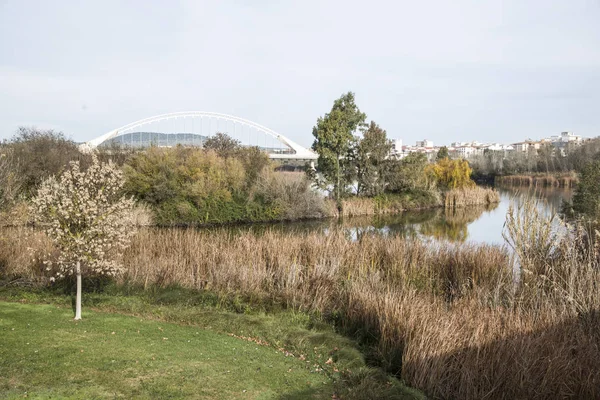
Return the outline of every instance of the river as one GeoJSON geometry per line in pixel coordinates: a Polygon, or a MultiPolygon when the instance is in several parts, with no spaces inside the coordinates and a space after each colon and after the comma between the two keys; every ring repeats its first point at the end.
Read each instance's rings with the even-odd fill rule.
{"type": "Polygon", "coordinates": [[[235,232],[250,231],[258,234],[270,230],[289,233],[320,232],[326,234],[334,229],[342,229],[351,239],[358,239],[363,235],[374,234],[415,237],[427,240],[444,241],[456,243],[463,242],[482,243],[502,245],[504,241],[502,233],[507,212],[511,203],[520,201],[519,196],[535,197],[541,200],[538,204],[544,214],[549,215],[558,211],[563,201],[571,201],[572,190],[561,188],[538,188],[534,190],[526,188],[499,188],[501,202],[488,206],[471,207],[453,210],[436,209],[420,211],[408,211],[400,214],[344,218],[340,220],[336,219],[327,219],[293,222],[231,226],[211,229],[227,229],[235,232]]]}

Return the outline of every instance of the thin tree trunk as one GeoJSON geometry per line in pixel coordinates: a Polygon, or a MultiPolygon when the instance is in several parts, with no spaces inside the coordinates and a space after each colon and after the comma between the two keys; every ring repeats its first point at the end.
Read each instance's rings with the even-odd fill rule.
{"type": "Polygon", "coordinates": [[[339,195],[340,177],[340,169],[339,156],[338,154],[336,161],[336,200],[339,200],[339,195]]]}
{"type": "Polygon", "coordinates": [[[336,165],[337,169],[336,178],[337,183],[336,184],[336,200],[338,212],[340,217],[342,216],[343,210],[342,203],[340,197],[340,173],[341,175],[340,167],[339,154],[336,159],[336,165]]]}
{"type": "Polygon", "coordinates": [[[82,287],[81,274],[81,270],[80,263],[78,260],[76,267],[76,305],[75,320],[81,320],[81,296],[82,292],[81,285],[82,287]]]}

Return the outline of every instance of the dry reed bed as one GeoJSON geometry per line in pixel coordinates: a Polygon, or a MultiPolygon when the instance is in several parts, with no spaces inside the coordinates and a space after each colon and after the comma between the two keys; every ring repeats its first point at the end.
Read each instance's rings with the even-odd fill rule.
{"type": "Polygon", "coordinates": [[[39,279],[45,275],[45,268],[43,264],[40,260],[43,255],[51,254],[54,250],[52,243],[48,237],[43,232],[26,226],[6,227],[0,226],[0,280],[7,278],[22,278],[29,281],[39,279]]]}
{"type": "Polygon", "coordinates": [[[342,200],[342,207],[343,211],[341,215],[337,208],[336,201],[329,198],[325,199],[325,215],[328,217],[339,218],[340,216],[344,217],[363,216],[369,216],[377,214],[376,205],[373,198],[361,197],[351,197],[342,200]]]}
{"type": "MultiPolygon", "coordinates": [[[[342,215],[336,207],[336,202],[330,199],[326,200],[326,215],[329,217],[339,218],[340,217],[348,217],[367,216],[387,214],[393,214],[400,213],[406,210],[404,206],[395,202],[383,205],[374,198],[368,197],[350,197],[342,200],[342,215]]],[[[436,206],[440,206],[442,204],[436,204],[436,206]]]]}
{"type": "MultiPolygon", "coordinates": [[[[324,285],[328,282],[336,284],[342,281],[361,280],[372,275],[382,276],[391,285],[413,285],[423,292],[453,298],[468,286],[477,287],[503,280],[509,282],[512,278],[507,255],[501,248],[487,245],[475,246],[428,245],[420,241],[374,236],[368,236],[357,242],[349,240],[341,231],[326,236],[315,233],[299,235],[268,232],[259,236],[248,233],[236,234],[223,232],[213,233],[175,229],[149,229],[139,233],[124,261],[128,268],[126,279],[153,285],[179,284],[187,287],[220,291],[233,289],[237,292],[267,296],[293,294],[292,299],[301,299],[297,295],[317,284],[324,285]]],[[[288,305],[320,309],[304,302],[326,293],[309,292],[301,302],[289,301],[288,305]]]]}
{"type": "Polygon", "coordinates": [[[523,257],[530,262],[547,262],[544,268],[526,265],[529,273],[521,275],[521,284],[516,284],[510,259],[504,249],[487,245],[431,246],[418,241],[372,236],[354,242],[335,232],[327,236],[317,234],[293,235],[267,233],[263,235],[215,233],[172,229],[145,229],[139,233],[124,260],[128,270],[123,279],[150,286],[177,284],[201,290],[210,290],[224,295],[242,295],[255,302],[275,302],[332,318],[341,330],[374,345],[375,357],[388,371],[399,374],[411,385],[421,389],[434,398],[499,398],[598,398],[600,394],[600,338],[599,327],[600,277],[596,261],[563,242],[553,254],[553,262],[523,257]]]}
{"type": "Polygon", "coordinates": [[[564,263],[564,259],[574,259],[572,254],[563,253],[565,258],[537,275],[530,274],[522,279],[527,285],[515,286],[511,263],[505,251],[493,246],[428,246],[420,242],[372,236],[353,243],[340,234],[295,236],[268,233],[263,236],[215,234],[200,234],[194,231],[147,231],[140,235],[127,259],[130,279],[148,284],[178,284],[220,292],[243,294],[258,301],[279,301],[286,305],[335,317],[341,330],[362,338],[377,338],[377,359],[391,372],[398,373],[412,385],[437,398],[533,398],[566,397],[591,398],[600,396],[600,359],[597,312],[600,293],[593,283],[600,281],[598,270],[582,263],[564,263]]]}
{"type": "Polygon", "coordinates": [[[534,175],[509,175],[505,176],[497,176],[495,179],[495,183],[499,185],[516,186],[539,187],[559,187],[572,188],[576,186],[578,182],[578,179],[576,175],[555,176],[553,175],[542,175],[538,176],[534,175]]]}
{"type": "MultiPolygon", "coordinates": [[[[431,192],[432,198],[425,204],[419,206],[419,208],[429,208],[444,207],[448,208],[465,207],[477,205],[486,205],[495,204],[500,202],[500,196],[498,192],[491,188],[485,188],[477,186],[472,188],[455,189],[444,192],[441,195],[431,192]]],[[[375,198],[353,197],[343,200],[343,212],[342,216],[347,217],[370,215],[391,214],[399,213],[411,209],[411,206],[403,203],[402,199],[396,199],[392,196],[388,201],[375,198]]],[[[333,201],[327,201],[326,214],[331,217],[340,217],[339,213],[333,201]]]]}
{"type": "Polygon", "coordinates": [[[477,186],[472,188],[462,189],[455,189],[447,191],[443,195],[444,206],[447,208],[462,207],[477,205],[486,205],[498,203],[500,202],[500,195],[496,190],[477,186]]]}

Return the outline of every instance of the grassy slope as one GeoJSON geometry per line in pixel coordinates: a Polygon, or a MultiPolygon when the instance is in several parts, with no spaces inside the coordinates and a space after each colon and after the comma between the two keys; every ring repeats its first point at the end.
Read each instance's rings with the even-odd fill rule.
{"type": "Polygon", "coordinates": [[[88,312],[85,321],[74,323],[70,310],[49,306],[2,303],[0,307],[0,323],[3,344],[0,350],[0,386],[8,397],[21,397],[24,393],[37,397],[63,396],[80,398],[111,397],[171,398],[184,397],[219,399],[244,398],[274,398],[279,393],[291,393],[311,387],[331,384],[325,374],[311,373],[312,366],[264,346],[207,330],[113,314],[88,312]]]}
{"type": "Polygon", "coordinates": [[[9,397],[23,396],[25,392],[42,398],[59,396],[79,398],[105,397],[174,398],[265,398],[298,399],[306,398],[331,399],[334,393],[348,399],[385,398],[408,399],[422,396],[379,372],[365,366],[363,358],[353,342],[336,334],[327,326],[311,320],[307,315],[288,311],[232,313],[215,304],[209,295],[172,288],[155,292],[84,294],[84,320],[78,323],[72,321],[71,297],[45,291],[0,290],[0,298],[10,301],[51,303],[46,306],[0,302],[0,331],[3,339],[0,348],[0,391],[9,397]],[[114,313],[127,313],[138,317],[114,313]]]}

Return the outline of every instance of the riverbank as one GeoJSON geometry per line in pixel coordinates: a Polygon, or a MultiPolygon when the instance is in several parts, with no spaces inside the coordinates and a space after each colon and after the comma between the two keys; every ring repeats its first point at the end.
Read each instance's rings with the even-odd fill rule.
{"type": "MultiPolygon", "coordinates": [[[[487,206],[498,203],[500,199],[499,193],[491,188],[477,186],[472,188],[456,189],[443,192],[436,190],[414,190],[401,193],[388,193],[373,197],[348,197],[342,200],[343,212],[339,212],[335,201],[330,199],[322,199],[318,202],[313,199],[307,200],[308,205],[300,206],[295,214],[289,212],[284,216],[268,219],[239,220],[223,222],[212,222],[208,223],[184,221],[164,225],[157,222],[156,215],[149,206],[141,203],[130,216],[138,226],[178,227],[215,227],[229,225],[307,221],[346,217],[384,215],[397,214],[405,212],[444,208],[448,209],[473,206],[487,206]]],[[[0,227],[14,227],[27,225],[30,219],[27,203],[19,203],[10,209],[0,213],[0,227]]]]}
{"type": "MultiPolygon", "coordinates": [[[[521,241],[514,244],[524,272],[516,273],[512,259],[505,247],[488,245],[429,243],[397,237],[365,236],[356,242],[342,233],[290,235],[269,232],[259,235],[172,229],[146,229],[138,234],[123,261],[127,271],[120,279],[121,285],[132,285],[146,289],[184,287],[203,296],[214,296],[216,303],[233,304],[241,312],[257,308],[269,314],[283,309],[306,313],[359,343],[365,358],[434,398],[533,398],[565,397],[594,398],[600,396],[600,356],[596,332],[600,294],[596,283],[600,280],[597,260],[576,258],[578,239],[565,240],[558,245],[561,251],[550,256],[529,230],[544,230],[545,221],[526,221],[515,229],[526,229],[530,233],[515,235],[521,241]]],[[[39,252],[47,251],[41,239],[29,236],[9,247],[13,252],[3,256],[4,273],[42,280],[43,268],[34,262],[17,264],[13,258],[32,249],[39,252]]],[[[522,206],[519,220],[533,214],[534,207],[522,206]]],[[[165,301],[179,297],[175,290],[165,301]]]]}

